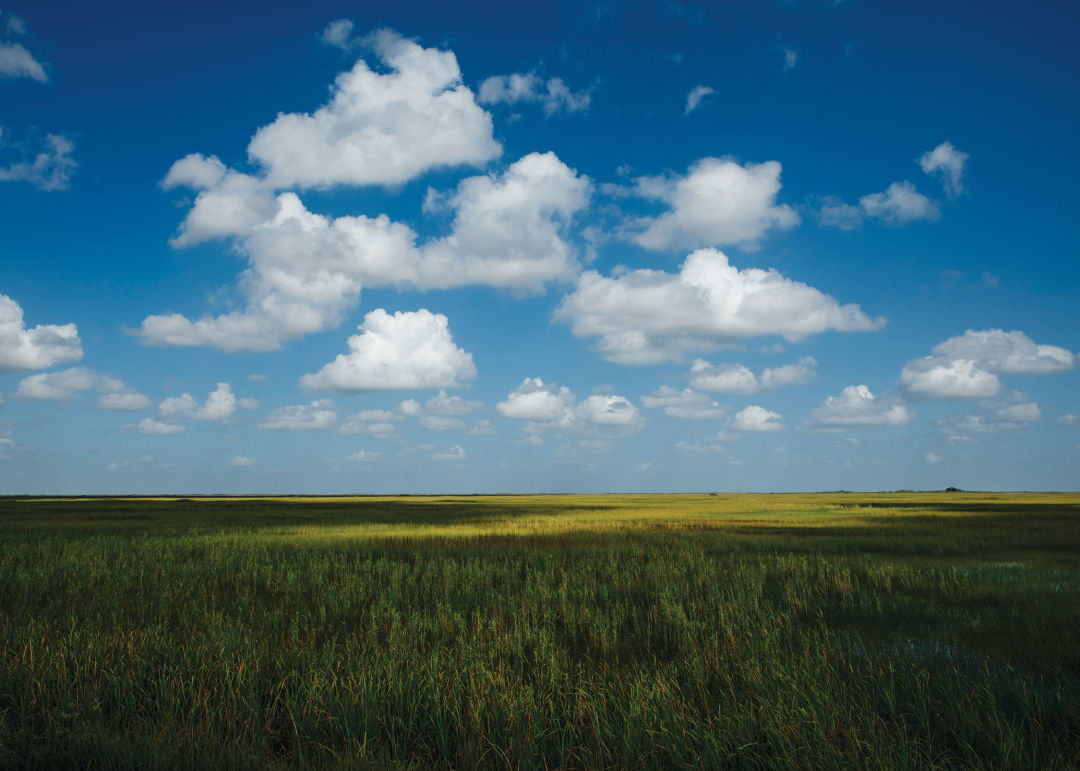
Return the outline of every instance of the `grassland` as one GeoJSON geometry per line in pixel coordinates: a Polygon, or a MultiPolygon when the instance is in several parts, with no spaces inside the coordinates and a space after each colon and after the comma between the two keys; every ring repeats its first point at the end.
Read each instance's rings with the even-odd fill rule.
{"type": "Polygon", "coordinates": [[[1055,768],[1080,768],[1080,495],[949,494],[175,499],[0,499],[0,767],[233,768],[298,767],[421,768],[1055,768]]]}

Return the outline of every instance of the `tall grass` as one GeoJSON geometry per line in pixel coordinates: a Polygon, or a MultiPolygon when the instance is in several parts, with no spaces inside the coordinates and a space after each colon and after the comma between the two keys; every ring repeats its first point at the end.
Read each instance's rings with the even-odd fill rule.
{"type": "Polygon", "coordinates": [[[571,497],[312,500],[0,501],[0,767],[42,767],[715,768],[719,767],[1070,768],[1080,764],[1080,504],[1078,496],[832,496],[571,497]]]}

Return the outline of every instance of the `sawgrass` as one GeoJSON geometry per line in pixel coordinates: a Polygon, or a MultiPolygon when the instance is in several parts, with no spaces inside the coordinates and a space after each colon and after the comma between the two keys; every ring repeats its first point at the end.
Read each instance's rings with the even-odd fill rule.
{"type": "Polygon", "coordinates": [[[391,497],[387,498],[0,499],[0,767],[715,768],[719,767],[1076,768],[1080,751],[1080,495],[844,494],[795,495],[391,497]]]}

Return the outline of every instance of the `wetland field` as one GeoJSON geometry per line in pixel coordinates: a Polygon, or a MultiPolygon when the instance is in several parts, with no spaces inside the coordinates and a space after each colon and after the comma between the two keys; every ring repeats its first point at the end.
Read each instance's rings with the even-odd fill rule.
{"type": "Polygon", "coordinates": [[[0,768],[226,768],[545,769],[568,768],[1080,768],[1080,494],[941,493],[860,494],[193,498],[0,498],[0,768]]]}

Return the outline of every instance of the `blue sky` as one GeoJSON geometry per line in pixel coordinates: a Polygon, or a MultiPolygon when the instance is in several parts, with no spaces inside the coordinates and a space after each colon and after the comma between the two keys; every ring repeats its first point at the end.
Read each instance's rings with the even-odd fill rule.
{"type": "Polygon", "coordinates": [[[0,9],[0,492],[492,492],[899,489],[1080,489],[1080,314],[1075,215],[1080,115],[1078,12],[1059,3],[737,2],[393,3],[83,4],[37,1],[0,9]]]}

